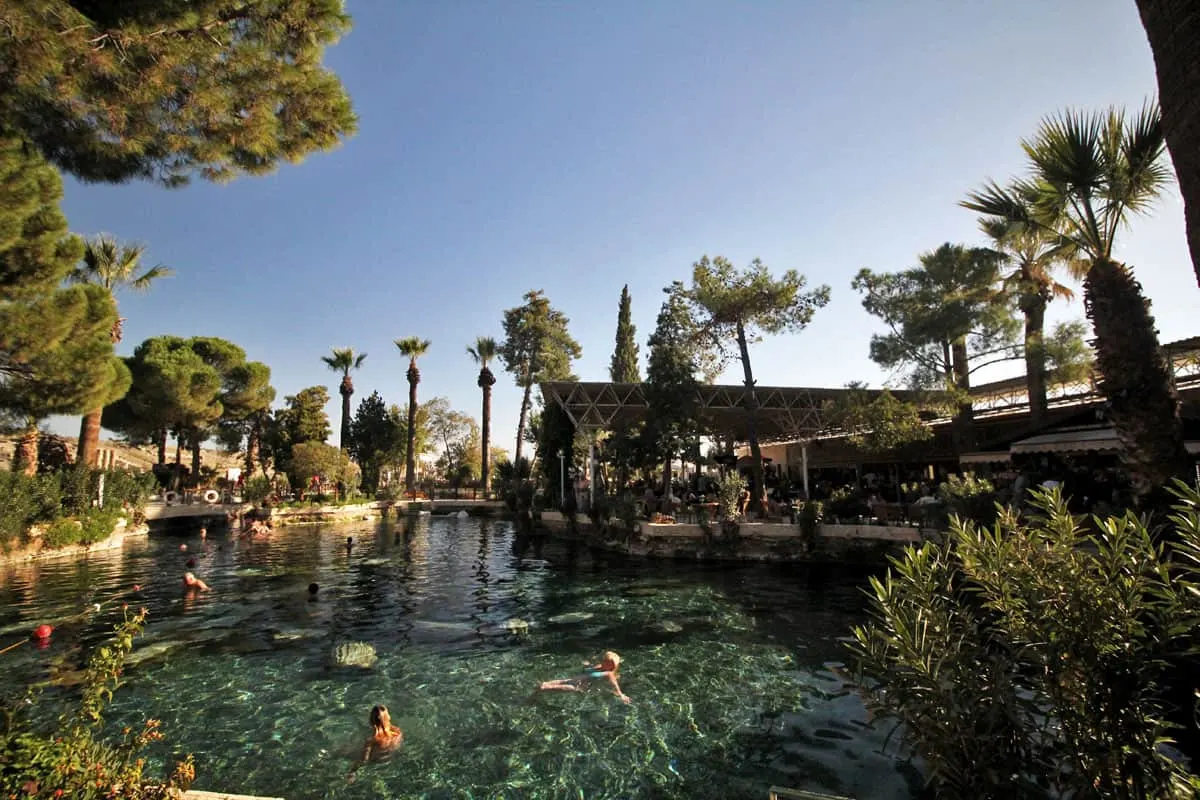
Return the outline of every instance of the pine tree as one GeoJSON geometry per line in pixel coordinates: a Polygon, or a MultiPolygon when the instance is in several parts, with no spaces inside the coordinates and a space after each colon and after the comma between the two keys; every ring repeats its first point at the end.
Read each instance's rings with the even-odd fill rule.
{"type": "Polygon", "coordinates": [[[84,252],[82,240],[68,233],[66,220],[59,208],[63,188],[58,174],[34,150],[15,137],[0,137],[0,213],[0,407],[23,431],[14,466],[29,473],[37,469],[38,423],[52,414],[77,413],[103,405],[124,394],[129,384],[129,371],[113,352],[111,332],[118,316],[110,293],[97,286],[58,287],[84,252]]]}
{"type": "Polygon", "coordinates": [[[627,283],[621,293],[615,341],[615,347],[610,366],[610,379],[616,383],[636,383],[641,382],[638,364],[638,346],[636,342],[636,328],[631,320],[631,299],[627,283]]]}
{"type": "Polygon", "coordinates": [[[642,389],[647,402],[646,424],[643,434],[644,447],[664,464],[664,480],[669,479],[671,459],[683,452],[699,433],[698,416],[698,394],[699,382],[696,376],[697,329],[684,295],[677,290],[670,290],[657,318],[655,331],[648,340],[649,351],[647,379],[642,389]]]}
{"type": "Polygon", "coordinates": [[[343,86],[321,63],[324,51],[351,27],[341,0],[157,0],[148,3],[125,0],[22,0],[3,4],[0,51],[0,130],[11,131],[33,143],[53,164],[85,181],[116,182],[142,177],[173,185],[185,183],[195,174],[220,182],[244,174],[263,174],[274,170],[280,161],[297,162],[311,152],[329,149],[354,132],[356,121],[343,86]]]}

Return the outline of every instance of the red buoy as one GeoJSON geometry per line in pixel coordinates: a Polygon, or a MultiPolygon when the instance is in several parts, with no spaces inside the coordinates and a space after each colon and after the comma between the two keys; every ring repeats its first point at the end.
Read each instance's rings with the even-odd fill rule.
{"type": "Polygon", "coordinates": [[[47,640],[51,637],[53,630],[52,626],[45,624],[41,624],[34,629],[33,634],[33,638],[40,640],[47,640]]]}

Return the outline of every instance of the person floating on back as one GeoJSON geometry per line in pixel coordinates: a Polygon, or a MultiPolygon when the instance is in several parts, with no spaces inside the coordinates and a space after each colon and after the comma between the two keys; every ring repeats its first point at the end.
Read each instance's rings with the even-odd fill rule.
{"type": "Polygon", "coordinates": [[[614,694],[627,704],[631,702],[631,698],[623,693],[618,682],[617,674],[621,661],[620,655],[612,651],[605,651],[599,663],[592,665],[588,665],[584,673],[568,678],[548,681],[540,683],[537,691],[571,691],[576,692],[583,691],[596,681],[606,681],[611,688],[614,694]]]}
{"type": "Polygon", "coordinates": [[[369,720],[372,728],[372,734],[365,747],[362,756],[352,769],[349,777],[352,782],[358,768],[374,758],[379,758],[400,746],[403,742],[403,733],[398,727],[392,724],[387,706],[377,705],[371,709],[369,720]]]}

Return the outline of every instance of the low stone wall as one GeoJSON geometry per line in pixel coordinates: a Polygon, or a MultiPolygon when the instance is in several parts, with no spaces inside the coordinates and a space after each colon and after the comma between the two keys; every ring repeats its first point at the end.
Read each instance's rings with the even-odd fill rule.
{"type": "Polygon", "coordinates": [[[418,513],[449,514],[464,511],[471,516],[491,516],[504,511],[504,504],[498,501],[449,500],[377,501],[343,506],[319,505],[300,507],[278,507],[255,512],[259,517],[268,519],[272,526],[280,526],[379,519],[391,513],[418,513]]]}
{"type": "Polygon", "coordinates": [[[45,526],[36,526],[30,535],[32,539],[25,546],[5,553],[0,550],[0,564],[17,563],[43,559],[75,557],[92,552],[121,548],[127,538],[143,536],[149,532],[149,527],[145,524],[131,526],[125,518],[119,518],[110,536],[100,541],[87,545],[79,544],[56,548],[46,547],[40,538],[40,529],[45,526]]]}
{"type": "Polygon", "coordinates": [[[698,560],[791,562],[884,562],[889,555],[898,554],[906,544],[922,542],[922,530],[910,527],[851,525],[822,525],[813,546],[809,546],[797,524],[742,522],[734,538],[725,538],[719,526],[710,526],[709,531],[697,524],[660,524],[638,521],[632,534],[617,526],[595,526],[585,517],[577,517],[574,526],[558,512],[544,512],[536,525],[557,536],[580,539],[601,548],[636,556],[698,560]]]}

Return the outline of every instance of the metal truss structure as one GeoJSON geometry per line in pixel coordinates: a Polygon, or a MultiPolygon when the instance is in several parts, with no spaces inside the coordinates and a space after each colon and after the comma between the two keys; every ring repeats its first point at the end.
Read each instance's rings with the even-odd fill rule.
{"type": "MultiPolygon", "coordinates": [[[[541,388],[545,402],[559,404],[577,428],[585,430],[603,429],[636,423],[644,417],[648,406],[640,384],[597,382],[564,382],[542,382],[541,388]]],[[[755,419],[759,441],[763,443],[809,439],[828,431],[828,410],[834,401],[848,394],[850,390],[838,389],[782,387],[756,387],[755,391],[759,406],[755,419]]],[[[746,441],[746,414],[748,389],[741,385],[700,385],[697,396],[698,413],[704,426],[712,436],[727,436],[738,441],[746,441]]],[[[910,394],[903,391],[891,391],[903,400],[910,394]]],[[[867,390],[868,397],[877,397],[881,390],[867,390]]]]}

